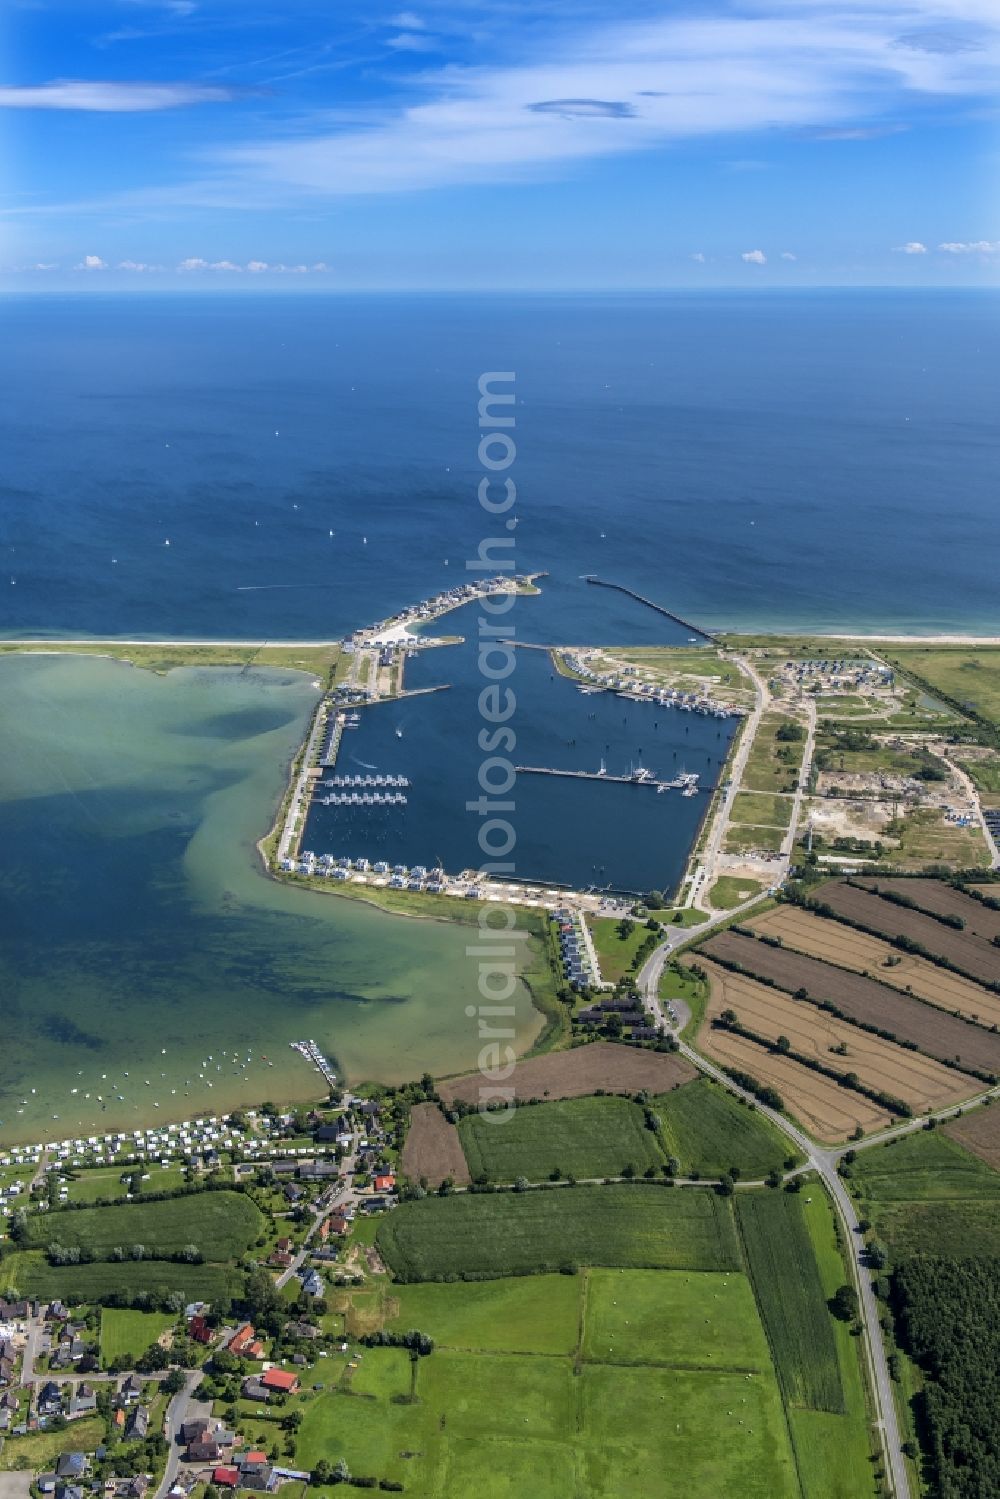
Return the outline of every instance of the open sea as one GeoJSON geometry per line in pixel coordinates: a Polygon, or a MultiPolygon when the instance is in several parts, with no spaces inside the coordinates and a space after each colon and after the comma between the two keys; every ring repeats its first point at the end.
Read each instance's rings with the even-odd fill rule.
{"type": "MultiPolygon", "coordinates": [[[[623,583],[705,627],[1000,633],[995,556],[1000,397],[1000,298],[994,292],[843,292],[571,297],[218,296],[25,298],[0,303],[0,635],[331,640],[463,577],[489,527],[477,502],[478,376],[488,370],[516,372],[517,571],[547,571],[540,597],[517,600],[516,635],[530,643],[682,642],[687,633],[621,595],[584,584],[587,572],[623,583]]],[[[309,680],[282,672],[178,671],[161,678],[114,663],[59,657],[0,657],[0,1139],[39,1138],[126,1120],[184,1117],[210,1106],[308,1094],[316,1081],[286,1042],[314,1035],[352,1079],[472,1066],[479,1044],[465,1010],[476,979],[461,927],[398,918],[263,877],[253,844],[267,829],[316,695],[309,680]]],[[[670,886],[677,878],[699,821],[702,799],[521,778],[517,852],[526,878],[670,886]]],[[[375,710],[344,746],[359,762],[414,772],[414,813],[391,831],[403,858],[468,863],[469,829],[454,812],[475,789],[474,656],[454,646],[409,662],[407,685],[451,683],[448,691],[375,710]]],[[[696,770],[711,785],[725,753],[727,726],[580,694],[532,650],[517,653],[522,763],[696,770]]],[[[308,832],[339,853],[352,830],[316,809],[308,832]]],[[[518,992],[517,1047],[527,1048],[541,1024],[523,985],[518,992]]],[[[464,610],[440,627],[472,636],[475,611],[464,610]]]]}

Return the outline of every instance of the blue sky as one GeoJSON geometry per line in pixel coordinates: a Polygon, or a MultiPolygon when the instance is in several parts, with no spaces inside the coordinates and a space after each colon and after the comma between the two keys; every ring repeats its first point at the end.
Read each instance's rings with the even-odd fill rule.
{"type": "Polygon", "coordinates": [[[996,0],[754,0],[698,4],[645,0],[429,0],[412,8],[359,0],[6,0],[0,34],[0,277],[18,289],[309,287],[604,287],[851,284],[995,285],[1000,267],[999,144],[1000,8],[996,0]]]}

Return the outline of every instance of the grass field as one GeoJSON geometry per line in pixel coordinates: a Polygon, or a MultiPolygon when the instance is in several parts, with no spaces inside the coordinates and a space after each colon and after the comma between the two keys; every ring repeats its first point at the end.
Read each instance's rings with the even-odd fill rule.
{"type": "Polygon", "coordinates": [[[15,1288],[23,1295],[47,1300],[58,1298],[72,1305],[98,1300],[118,1291],[131,1295],[141,1292],[180,1291],[186,1300],[203,1299],[209,1301],[231,1297],[241,1292],[245,1282],[244,1275],[224,1265],[194,1265],[153,1260],[117,1263],[104,1262],[62,1267],[50,1266],[42,1253],[19,1251],[0,1260],[0,1290],[15,1288]]]}
{"type": "Polygon", "coordinates": [[[582,1358],[594,1362],[762,1373],[771,1371],[770,1354],[749,1281],[743,1273],[719,1272],[593,1269],[588,1272],[582,1358]]]}
{"type": "Polygon", "coordinates": [[[649,1165],[657,1168],[665,1161],[655,1133],[646,1128],[643,1111],[635,1102],[619,1097],[587,1097],[533,1105],[522,1105],[504,1116],[471,1114],[459,1122],[458,1131],[472,1178],[511,1183],[520,1175],[534,1182],[548,1178],[554,1169],[580,1179],[620,1175],[628,1164],[640,1175],[649,1165]]]}
{"type": "Polygon", "coordinates": [[[556,1274],[444,1285],[430,1283],[394,1286],[391,1293],[395,1311],[386,1324],[401,1330],[415,1327],[427,1332],[443,1348],[571,1356],[578,1342],[583,1278],[556,1274]]]}
{"type": "Polygon", "coordinates": [[[25,1240],[25,1247],[43,1247],[51,1243],[86,1247],[104,1255],[118,1245],[143,1244],[150,1255],[157,1251],[168,1254],[194,1243],[207,1261],[224,1262],[239,1257],[265,1228],[265,1219],[251,1199],[243,1193],[209,1191],[149,1203],[139,1200],[128,1204],[28,1216],[25,1240]]]}
{"type": "Polygon", "coordinates": [[[681,1162],[681,1176],[696,1170],[706,1177],[717,1177],[736,1166],[745,1179],[762,1179],[772,1168],[779,1167],[793,1149],[764,1117],[741,1103],[725,1090],[706,1078],[699,1078],[654,1102],[661,1122],[664,1150],[681,1162]]]}
{"type": "Polygon", "coordinates": [[[742,784],[748,791],[775,792],[794,792],[804,751],[804,740],[784,742],[776,740],[777,732],[782,725],[794,721],[782,713],[770,712],[764,714],[748,758],[742,784]]]}
{"type": "Polygon", "coordinates": [[[1000,1256],[1000,1214],[995,1200],[950,1199],[924,1202],[904,1202],[888,1203],[875,1208],[873,1219],[876,1232],[888,1247],[891,1259],[899,1260],[913,1254],[941,1255],[947,1257],[980,1256],[1000,1256]]]}
{"type": "MultiPolygon", "coordinates": [[[[877,1236],[886,1242],[894,1259],[914,1253],[954,1255],[1000,1255],[1000,1176],[940,1129],[922,1131],[893,1144],[859,1152],[851,1168],[851,1185],[873,1222],[877,1236]]],[[[980,1110],[969,1116],[970,1123],[986,1111],[980,1110]]]]}
{"type": "Polygon", "coordinates": [[[726,831],[723,844],[723,851],[728,853],[747,854],[762,852],[778,853],[786,836],[787,828],[751,825],[735,825],[731,823],[726,831]]]}
{"type": "Polygon", "coordinates": [[[755,1292],[776,1365],[778,1379],[788,1404],[844,1415],[846,1409],[831,1314],[827,1308],[813,1247],[799,1195],[775,1191],[737,1195],[737,1218],[755,1292]]]}
{"type": "Polygon", "coordinates": [[[359,1351],[355,1356],[360,1366],[348,1376],[350,1389],[356,1394],[367,1395],[379,1398],[390,1399],[394,1396],[409,1396],[413,1385],[412,1364],[408,1350],[400,1348],[376,1348],[359,1351]]]}
{"type": "Polygon", "coordinates": [[[762,883],[756,880],[731,876],[721,876],[715,880],[709,893],[710,904],[717,910],[729,910],[756,895],[763,889],[762,883]]]}
{"type": "Polygon", "coordinates": [[[944,696],[958,703],[961,708],[972,710],[991,722],[1000,722],[1000,648],[988,646],[937,646],[925,648],[893,645],[887,658],[895,665],[914,674],[944,696]]]}
{"type": "MultiPolygon", "coordinates": [[[[93,1203],[100,1198],[124,1200],[129,1187],[121,1178],[128,1168],[118,1166],[80,1170],[78,1177],[66,1180],[69,1202],[93,1203]]],[[[183,1185],[184,1171],[183,1166],[171,1166],[164,1169],[156,1163],[148,1167],[150,1180],[142,1185],[149,1191],[173,1190],[183,1185]]]]}
{"type": "Polygon", "coordinates": [[[101,1313],[100,1350],[102,1365],[106,1368],[114,1359],[125,1356],[136,1360],[155,1342],[161,1334],[174,1325],[176,1318],[168,1313],[148,1312],[126,1309],[104,1308],[101,1313]]]}
{"type": "Polygon", "coordinates": [[[380,1222],[376,1241],[385,1261],[400,1280],[426,1280],[450,1274],[496,1276],[558,1269],[567,1263],[650,1268],[737,1269],[740,1263],[729,1202],[706,1190],[623,1184],[614,1186],[564,1187],[520,1193],[470,1194],[406,1203],[380,1222]]]}
{"type": "Polygon", "coordinates": [[[610,1495],[675,1493],[702,1499],[737,1493],[753,1499],[798,1499],[799,1493],[780,1397],[751,1291],[744,1275],[600,1270],[574,1276],[476,1284],[391,1288],[386,1302],[398,1304],[397,1325],[419,1326],[437,1340],[434,1353],[416,1362],[416,1404],[392,1403],[405,1370],[364,1353],[361,1370],[349,1381],[354,1397],[331,1391],[305,1402],[295,1461],[305,1467],[345,1457],[353,1473],[402,1481],[414,1499],[606,1499],[610,1495]],[[541,1346],[558,1324],[557,1346],[541,1346]],[[514,1342],[534,1344],[530,1351],[510,1352],[514,1342]],[[479,1352],[463,1351],[450,1340],[472,1344],[479,1352]],[[366,1376],[367,1390],[359,1393],[359,1374],[366,1376]]]}
{"type": "MultiPolygon", "coordinates": [[[[1000,1200],[1000,1176],[950,1138],[941,1128],[930,1131],[923,1130],[894,1142],[858,1152],[851,1169],[851,1178],[867,1201],[880,1203],[961,1199],[1000,1200]]],[[[988,1113],[981,1110],[970,1116],[972,1120],[988,1113]]]]}
{"type": "MultiPolygon", "coordinates": [[[[64,653],[110,656],[161,673],[179,666],[255,665],[259,667],[280,667],[306,671],[331,685],[350,662],[336,642],[327,646],[216,645],[212,646],[180,643],[136,645],[113,641],[59,643],[58,650],[64,653]]],[[[28,645],[0,642],[0,652],[50,651],[55,648],[49,643],[41,641],[28,645]]]]}
{"type": "Polygon", "coordinates": [[[626,973],[631,971],[632,958],[650,934],[641,922],[636,922],[630,934],[623,940],[618,931],[619,921],[613,918],[590,917],[588,921],[598,956],[602,977],[610,983],[615,983],[626,973]]]}
{"type": "Polygon", "coordinates": [[[59,1456],[69,1451],[92,1450],[105,1438],[105,1422],[100,1416],[91,1416],[74,1421],[69,1429],[61,1431],[38,1432],[5,1441],[0,1452],[0,1471],[23,1467],[38,1471],[53,1468],[59,1456]]]}
{"type": "Polygon", "coordinates": [[[735,796],[731,813],[731,821],[736,824],[748,824],[786,829],[791,819],[793,800],[790,796],[759,792],[741,792],[735,796]]]}

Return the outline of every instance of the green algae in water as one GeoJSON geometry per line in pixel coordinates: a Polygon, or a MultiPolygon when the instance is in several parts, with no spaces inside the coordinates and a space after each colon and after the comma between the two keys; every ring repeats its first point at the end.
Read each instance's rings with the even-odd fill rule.
{"type": "MultiPolygon", "coordinates": [[[[317,698],[309,677],[277,670],[175,669],[163,677],[108,660],[62,656],[0,657],[0,1141],[36,1140],[189,1117],[242,1102],[316,1096],[321,1080],[287,1043],[313,1036],[351,1080],[399,1081],[428,1070],[441,1075],[475,1066],[480,1042],[465,1007],[477,1000],[475,961],[467,956],[468,927],[388,915],[362,903],[288,886],[265,876],[255,845],[270,823],[317,698]]],[[[527,1050],[543,1023],[521,983],[515,996],[516,1051],[527,1050]]]]}

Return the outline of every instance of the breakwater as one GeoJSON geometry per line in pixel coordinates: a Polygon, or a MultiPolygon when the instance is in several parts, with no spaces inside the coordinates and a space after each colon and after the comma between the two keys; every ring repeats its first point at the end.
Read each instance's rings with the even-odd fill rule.
{"type": "Polygon", "coordinates": [[[589,584],[605,587],[622,593],[662,615],[706,641],[714,641],[714,635],[706,630],[663,606],[654,602],[625,585],[602,579],[594,575],[585,575],[585,581],[589,584]]]}

